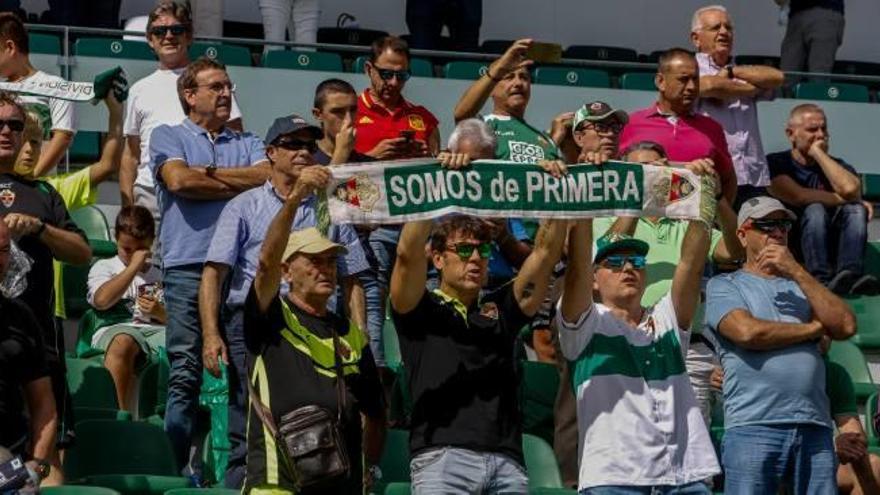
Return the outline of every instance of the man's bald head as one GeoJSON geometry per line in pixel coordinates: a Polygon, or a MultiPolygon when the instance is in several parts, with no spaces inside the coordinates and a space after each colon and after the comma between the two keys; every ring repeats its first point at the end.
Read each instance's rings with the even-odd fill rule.
{"type": "Polygon", "coordinates": [[[689,62],[696,65],[696,59],[694,53],[682,48],[671,48],[661,54],[658,60],[658,72],[662,74],[668,74],[674,64],[682,61],[686,63],[689,62]]]}

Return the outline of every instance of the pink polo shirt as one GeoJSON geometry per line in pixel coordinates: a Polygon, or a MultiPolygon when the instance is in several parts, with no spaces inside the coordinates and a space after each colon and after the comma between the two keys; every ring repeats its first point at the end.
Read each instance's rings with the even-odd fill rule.
{"type": "Polygon", "coordinates": [[[631,145],[640,141],[653,141],[664,147],[670,161],[685,162],[703,158],[711,158],[714,162],[716,171],[721,175],[733,172],[733,164],[728,149],[723,128],[712,118],[694,113],[684,116],[679,116],[661,113],[656,103],[650,107],[630,114],[628,123],[622,131],[619,149],[624,150],[631,145]]]}

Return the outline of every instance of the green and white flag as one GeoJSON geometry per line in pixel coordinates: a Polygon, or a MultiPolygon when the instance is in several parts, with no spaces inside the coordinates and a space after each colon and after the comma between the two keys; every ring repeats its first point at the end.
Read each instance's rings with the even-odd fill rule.
{"type": "Polygon", "coordinates": [[[115,92],[115,95],[120,102],[127,98],[128,84],[122,67],[117,67],[102,72],[96,75],[93,82],[53,81],[39,81],[27,80],[19,82],[0,82],[0,90],[17,93],[50,97],[72,101],[91,101],[104,99],[111,89],[115,92]]]}
{"type": "Polygon", "coordinates": [[[700,219],[711,225],[716,205],[714,178],[697,176],[684,168],[655,166],[612,161],[601,165],[570,165],[568,175],[558,179],[545,172],[538,166],[492,160],[481,160],[462,170],[443,169],[436,160],[408,160],[331,167],[332,178],[326,190],[331,218],[334,223],[355,223],[364,224],[397,223],[438,217],[450,213],[460,213],[484,217],[553,218],[581,218],[625,215],[654,216],[682,219],[700,219]]]}

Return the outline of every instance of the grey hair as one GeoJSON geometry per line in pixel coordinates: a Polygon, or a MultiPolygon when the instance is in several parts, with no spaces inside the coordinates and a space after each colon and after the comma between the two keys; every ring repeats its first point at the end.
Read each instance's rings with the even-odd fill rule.
{"type": "Polygon", "coordinates": [[[620,153],[620,157],[625,159],[632,153],[638,151],[652,151],[664,158],[669,158],[663,146],[656,142],[647,140],[643,140],[632,144],[620,153]]]}
{"type": "Polygon", "coordinates": [[[695,11],[692,18],[691,32],[696,32],[702,28],[702,24],[701,17],[703,13],[711,11],[718,11],[728,13],[727,9],[721,5],[710,5],[699,8],[695,11]]]}
{"type": "Polygon", "coordinates": [[[476,118],[469,118],[458,123],[449,138],[448,143],[449,150],[456,153],[462,140],[468,140],[479,144],[487,149],[495,150],[496,144],[496,137],[494,132],[483,120],[476,118]]]}

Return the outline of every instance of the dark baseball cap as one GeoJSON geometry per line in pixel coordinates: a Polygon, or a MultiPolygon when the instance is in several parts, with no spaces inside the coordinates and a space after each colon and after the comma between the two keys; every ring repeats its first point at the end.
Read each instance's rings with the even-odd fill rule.
{"type": "Polygon", "coordinates": [[[281,136],[299,131],[305,129],[309,130],[313,135],[316,140],[323,138],[323,132],[321,128],[310,123],[298,115],[293,114],[288,116],[275,119],[267,132],[265,139],[265,145],[271,145],[275,140],[281,136]]]}
{"type": "Polygon", "coordinates": [[[624,125],[628,122],[628,114],[622,110],[613,108],[607,103],[600,101],[594,101],[584,105],[576,111],[573,123],[573,129],[577,129],[582,123],[587,121],[592,122],[600,122],[610,118],[614,118],[624,125]]]}

